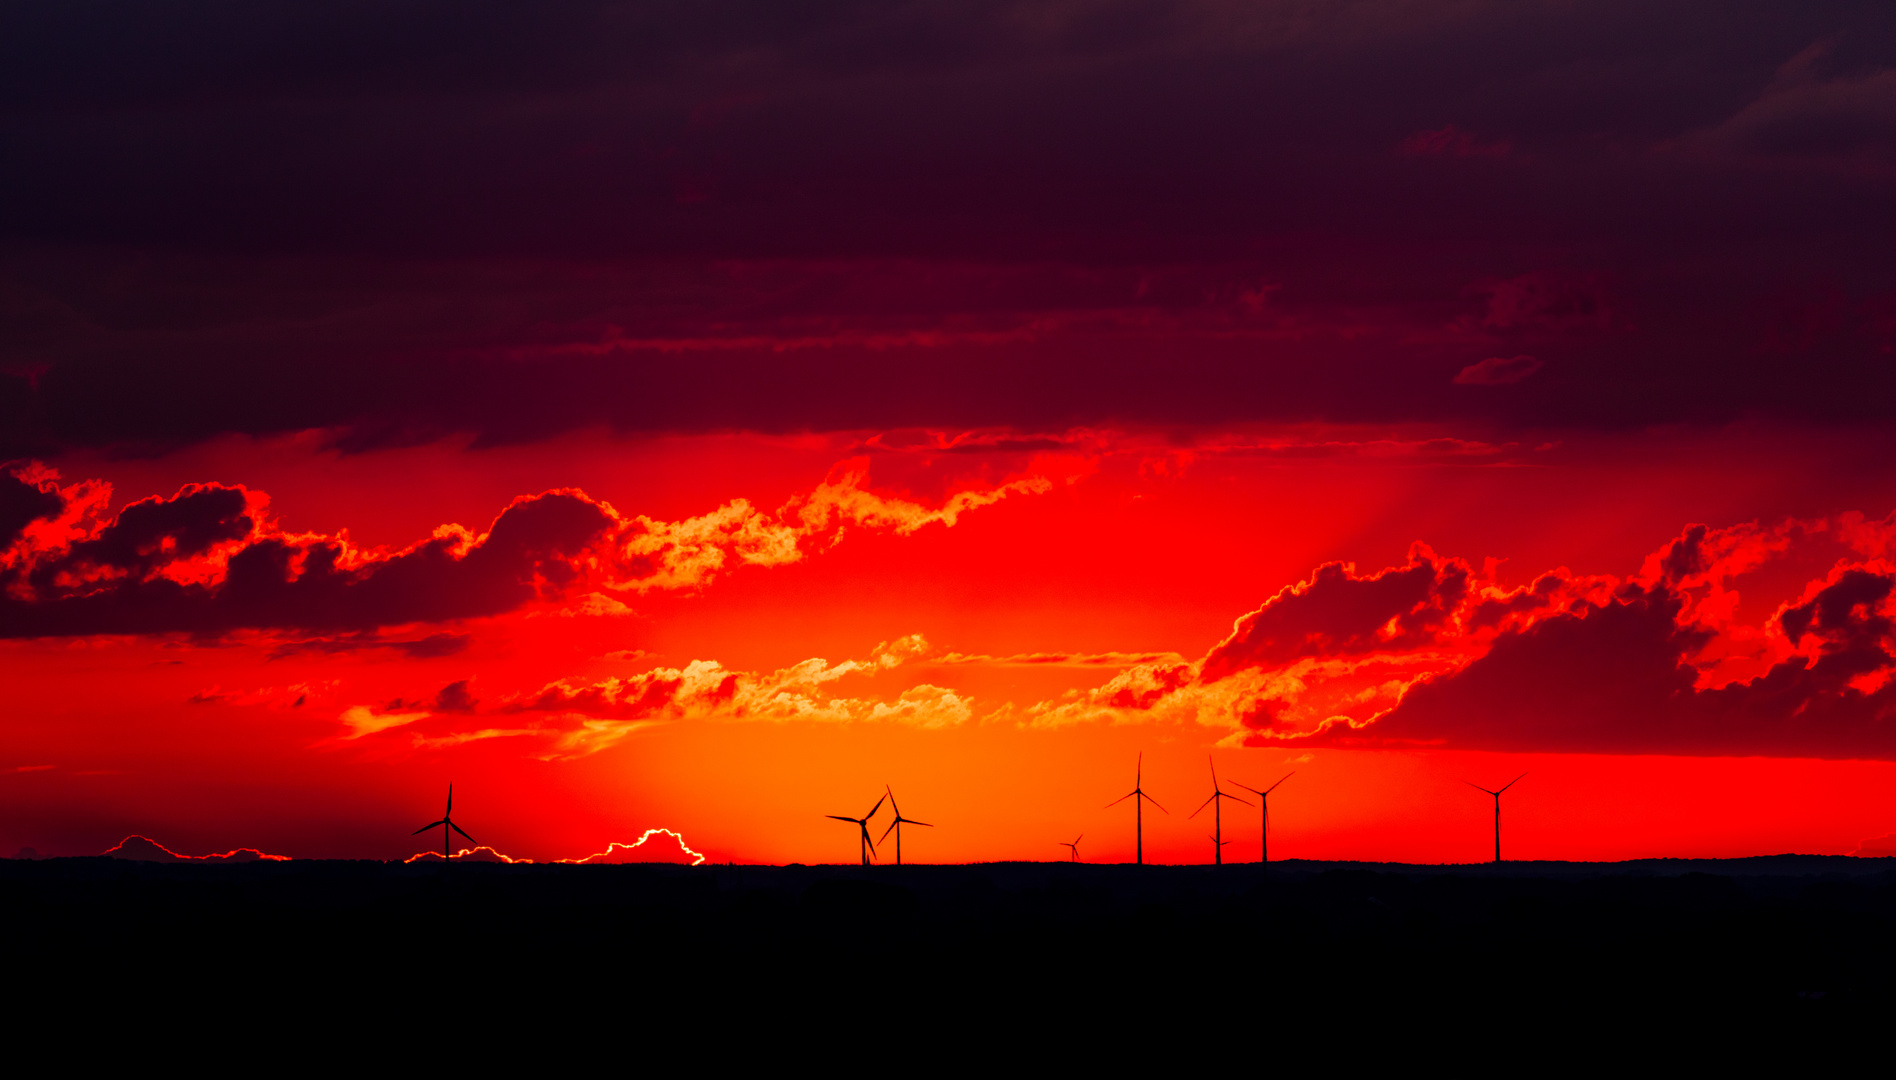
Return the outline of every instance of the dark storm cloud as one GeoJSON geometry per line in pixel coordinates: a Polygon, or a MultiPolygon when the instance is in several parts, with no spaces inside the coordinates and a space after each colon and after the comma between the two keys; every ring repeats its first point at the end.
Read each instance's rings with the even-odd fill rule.
{"type": "Polygon", "coordinates": [[[20,478],[12,473],[0,471],[0,552],[18,540],[26,528],[36,521],[54,518],[65,508],[65,501],[57,492],[20,478]]]}
{"type": "Polygon", "coordinates": [[[354,447],[468,430],[489,441],[529,439],[591,423],[635,429],[769,428],[1316,419],[1606,425],[1766,414],[1816,420],[1888,418],[1896,306],[1889,240],[1896,219],[1896,12],[1882,4],[1662,5],[832,4],[13,3],[0,23],[0,455],[83,444],[159,448],[221,432],[334,427],[354,447]]]}
{"type": "Polygon", "coordinates": [[[1679,622],[1685,600],[1663,581],[1648,588],[1630,584],[1602,603],[1586,603],[1498,637],[1490,651],[1455,674],[1414,685],[1392,712],[1360,730],[1330,729],[1315,741],[1383,745],[1449,745],[1479,750],[1896,758],[1896,655],[1888,604],[1893,582],[1889,574],[1853,567],[1837,571],[1808,603],[1784,610],[1779,623],[1793,645],[1813,634],[1809,655],[1792,655],[1753,679],[1701,691],[1691,660],[1712,636],[1711,631],[1679,622]]]}
{"type": "Polygon", "coordinates": [[[1404,651],[1428,645],[1462,604],[1469,592],[1470,568],[1458,559],[1441,559],[1422,547],[1412,551],[1407,566],[1358,576],[1353,565],[1336,562],[1320,565],[1308,580],[1283,591],[1237,621],[1231,634],[1208,653],[1201,666],[1204,680],[1212,682],[1249,667],[1280,667],[1300,658],[1349,656],[1378,651],[1404,651]]]}
{"type": "MultiPolygon", "coordinates": [[[[257,530],[244,488],[192,484],[170,499],[152,498],[129,505],[90,539],[30,556],[0,573],[0,638],[108,634],[187,633],[209,637],[241,629],[347,630],[360,632],[411,622],[435,622],[505,613],[541,596],[554,596],[579,576],[577,561],[615,522],[607,510],[574,491],[556,491],[515,500],[480,538],[449,530],[397,554],[352,554],[340,538],[281,535],[257,530]]],[[[285,646],[288,652],[386,648],[417,658],[448,655],[466,645],[462,635],[437,634],[414,641],[385,641],[363,634],[349,638],[301,641],[285,646]]]]}

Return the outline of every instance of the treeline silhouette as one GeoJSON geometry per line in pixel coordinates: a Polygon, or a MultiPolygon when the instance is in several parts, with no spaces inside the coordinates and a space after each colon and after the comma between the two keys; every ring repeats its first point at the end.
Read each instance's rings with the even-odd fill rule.
{"type": "Polygon", "coordinates": [[[716,1075],[817,1071],[836,1074],[1501,1075],[1878,1073],[1896,958],[1896,873],[1885,860],[1786,856],[1712,863],[1536,864],[1451,868],[1282,863],[1269,868],[1037,864],[882,867],[581,866],[297,861],[235,865],[133,863],[99,858],[0,862],[0,912],[11,932],[15,996],[8,1053],[20,1075],[190,1072],[292,1075],[374,1073],[716,1075]]]}

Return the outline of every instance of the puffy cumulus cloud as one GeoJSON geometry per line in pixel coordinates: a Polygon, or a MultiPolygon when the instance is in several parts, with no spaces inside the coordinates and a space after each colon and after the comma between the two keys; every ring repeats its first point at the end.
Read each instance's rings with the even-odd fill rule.
{"type": "Polygon", "coordinates": [[[630,520],[618,553],[628,579],[611,587],[639,591],[700,587],[724,570],[741,565],[773,566],[800,561],[808,551],[840,542],[847,526],[883,529],[905,536],[931,524],[954,527],[961,515],[1017,494],[1045,493],[1056,481],[1040,472],[1014,478],[993,487],[956,491],[935,509],[868,489],[869,458],[860,456],[841,461],[813,491],[792,498],[773,515],[759,511],[746,500],[736,500],[707,515],[676,522],[660,522],[641,516],[630,520]]]}
{"type": "Polygon", "coordinates": [[[555,860],[559,862],[580,865],[656,863],[680,863],[690,865],[700,865],[706,860],[705,855],[690,848],[681,833],[663,827],[646,830],[632,843],[611,842],[603,851],[579,858],[555,860]]]}
{"type": "Polygon", "coordinates": [[[965,723],[974,718],[974,702],[955,690],[921,682],[881,695],[839,693],[835,684],[849,676],[870,677],[933,657],[931,646],[918,633],[879,644],[866,658],[833,663],[816,657],[769,673],[732,670],[713,660],[695,660],[681,667],[655,667],[640,673],[594,681],[558,680],[535,690],[504,697],[486,709],[472,697],[465,680],[447,685],[429,703],[398,699],[376,706],[351,706],[337,718],[346,729],[340,742],[417,726],[404,734],[412,747],[429,750],[486,738],[535,736],[546,746],[542,756],[553,758],[583,756],[613,745],[633,733],[657,724],[683,720],[712,720],[837,723],[882,721],[932,729],[965,723]],[[514,727],[491,727],[494,717],[516,718],[514,727]]]}
{"type": "Polygon", "coordinates": [[[962,515],[1011,496],[1050,490],[1056,481],[1038,472],[952,493],[936,507],[880,493],[868,487],[868,458],[842,461],[815,489],[766,514],[740,499],[700,517],[674,522],[626,516],[575,488],[518,497],[482,532],[445,524],[423,541],[401,550],[363,549],[341,534],[290,534],[274,525],[265,494],[221,484],[190,484],[172,496],[141,499],[111,516],[103,511],[110,487],[91,482],[61,488],[49,470],[11,473],[1,495],[17,527],[0,563],[0,637],[183,633],[211,637],[246,630],[316,631],[320,636],[283,641],[273,655],[391,648],[412,657],[447,656],[465,646],[464,634],[389,641],[372,633],[382,627],[497,615],[537,602],[566,604],[562,612],[599,615],[630,610],[612,595],[699,588],[734,567],[787,565],[835,544],[853,527],[907,534],[931,525],[953,527],[962,515]]]}
{"type": "Polygon", "coordinates": [[[183,855],[172,851],[160,843],[139,835],[130,835],[113,847],[101,853],[105,857],[136,861],[159,862],[184,862],[193,861],[226,862],[290,861],[288,856],[268,854],[252,848],[238,848],[227,852],[196,856],[183,855]]]}
{"type": "MultiPolygon", "coordinates": [[[[705,855],[690,848],[682,834],[671,829],[659,827],[647,829],[631,843],[611,841],[603,851],[580,857],[555,859],[552,863],[574,865],[615,865],[660,863],[698,865],[705,861],[705,855]]],[[[508,856],[487,844],[455,850],[450,857],[452,861],[531,865],[535,863],[534,859],[508,856]]],[[[443,861],[440,851],[424,851],[404,859],[404,863],[443,861]]]]}
{"type": "Polygon", "coordinates": [[[1687,527],[1624,579],[1554,570],[1512,590],[1497,586],[1492,562],[1477,571],[1417,546],[1405,565],[1363,575],[1345,564],[1329,564],[1238,621],[1232,633],[1197,662],[1173,659],[1130,665],[1098,687],[1034,705],[1026,711],[1030,723],[1161,721],[1227,729],[1229,743],[1256,746],[1454,747],[1514,751],[1896,757],[1896,564],[1883,557],[1841,561],[1758,627],[1738,622],[1735,583],[1800,544],[1841,541],[1857,550],[1883,550],[1885,525],[1850,514],[1838,520],[1687,527]]]}
{"type": "Polygon", "coordinates": [[[1466,562],[1439,558],[1423,544],[1411,547],[1407,565],[1358,576],[1353,564],[1337,562],[1321,565],[1309,579],[1284,589],[1258,609],[1238,619],[1230,635],[1215,646],[1204,659],[1201,672],[1206,681],[1215,681],[1247,667],[1278,667],[1305,657],[1347,656],[1375,652],[1406,651],[1432,643],[1469,595],[1471,572],[1466,562]]]}

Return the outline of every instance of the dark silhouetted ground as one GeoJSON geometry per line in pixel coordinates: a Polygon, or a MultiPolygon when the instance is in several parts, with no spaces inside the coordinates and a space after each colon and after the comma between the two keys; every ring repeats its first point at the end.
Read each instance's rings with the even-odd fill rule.
{"type": "Polygon", "coordinates": [[[1784,856],[1742,860],[1440,867],[1289,862],[1271,868],[1001,864],[908,868],[429,865],[335,862],[161,864],[96,858],[0,862],[0,900],[10,941],[9,1071],[17,1075],[129,1073],[663,1075],[696,1074],[1628,1075],[1886,1075],[1896,941],[1896,860],[1784,856]]]}

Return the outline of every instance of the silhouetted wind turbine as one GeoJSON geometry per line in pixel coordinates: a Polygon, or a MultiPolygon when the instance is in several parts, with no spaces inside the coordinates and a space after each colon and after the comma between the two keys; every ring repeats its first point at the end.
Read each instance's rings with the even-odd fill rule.
{"type": "Polygon", "coordinates": [[[1070,848],[1072,853],[1072,857],[1070,861],[1077,863],[1077,846],[1079,841],[1084,838],[1082,833],[1072,842],[1060,842],[1059,846],[1066,846],[1070,848]]]}
{"type": "Polygon", "coordinates": [[[1491,795],[1494,799],[1495,864],[1501,863],[1500,844],[1500,808],[1499,799],[1502,794],[1527,774],[1523,773],[1498,790],[1490,790],[1464,780],[1470,786],[1491,795]]]}
{"type": "Polygon", "coordinates": [[[855,818],[839,815],[825,815],[833,819],[859,824],[862,866],[868,866],[874,853],[874,844],[867,828],[867,822],[874,817],[884,800],[889,797],[885,794],[875,805],[869,813],[860,818],[855,818]]]}
{"type": "Polygon", "coordinates": [[[443,837],[444,841],[444,863],[451,859],[450,851],[451,833],[458,833],[471,843],[478,845],[476,841],[451,820],[452,796],[452,785],[450,782],[446,807],[443,818],[420,828],[410,835],[418,835],[438,826],[444,827],[443,837]]]}
{"type": "Polygon", "coordinates": [[[1262,816],[1261,851],[1260,864],[1268,864],[1268,830],[1269,826],[1268,809],[1268,795],[1294,774],[1294,770],[1268,788],[1261,791],[1234,781],[1234,784],[1259,796],[1262,816]]]}
{"type": "Polygon", "coordinates": [[[1133,798],[1135,803],[1136,837],[1136,860],[1138,865],[1143,865],[1142,824],[1142,801],[1148,801],[1165,813],[1170,813],[1153,799],[1142,791],[1142,752],[1136,766],[1135,787],[1132,791],[1108,804],[1108,808],[1128,798],[1133,798]]]}
{"type": "Polygon", "coordinates": [[[902,866],[900,825],[905,823],[920,825],[926,827],[933,827],[929,824],[902,817],[899,810],[899,806],[893,798],[892,789],[885,784],[885,792],[895,814],[894,820],[882,839],[886,841],[890,830],[894,831],[897,843],[897,866],[902,866]]]}
{"type": "Polygon", "coordinates": [[[1230,799],[1247,806],[1251,804],[1239,797],[1222,792],[1215,773],[1215,763],[1208,754],[1214,786],[1214,793],[1202,805],[1189,816],[1193,818],[1208,805],[1214,808],[1214,823],[1215,832],[1212,838],[1214,843],[1215,865],[1222,865],[1222,847],[1228,842],[1222,841],[1221,820],[1221,800],[1230,799]]]}

